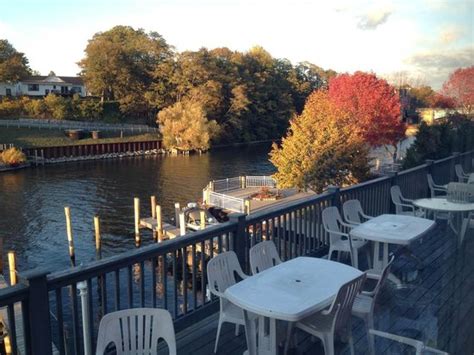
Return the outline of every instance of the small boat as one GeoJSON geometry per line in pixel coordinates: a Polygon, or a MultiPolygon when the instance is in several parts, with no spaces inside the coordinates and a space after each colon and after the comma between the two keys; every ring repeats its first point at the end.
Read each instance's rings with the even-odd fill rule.
{"type": "Polygon", "coordinates": [[[219,221],[205,208],[201,207],[196,203],[188,203],[187,207],[183,209],[184,214],[187,228],[196,231],[201,229],[201,216],[204,212],[205,224],[206,228],[210,226],[219,224],[219,221]]]}

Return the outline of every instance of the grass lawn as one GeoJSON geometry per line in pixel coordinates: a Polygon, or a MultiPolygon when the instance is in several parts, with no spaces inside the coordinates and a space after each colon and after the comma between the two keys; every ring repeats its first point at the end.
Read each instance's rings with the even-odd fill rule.
{"type": "Polygon", "coordinates": [[[124,137],[120,139],[120,131],[100,131],[103,138],[95,140],[88,138],[77,140],[73,140],[67,137],[66,136],[63,130],[48,129],[0,127],[0,144],[5,144],[12,143],[16,146],[25,148],[32,147],[60,146],[63,145],[75,145],[93,143],[104,143],[155,140],[160,138],[158,134],[154,133],[135,134],[124,132],[124,137]]]}

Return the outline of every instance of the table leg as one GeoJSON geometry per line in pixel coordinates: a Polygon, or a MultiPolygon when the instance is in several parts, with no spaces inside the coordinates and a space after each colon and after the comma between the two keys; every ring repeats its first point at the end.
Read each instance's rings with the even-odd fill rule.
{"type": "Polygon", "coordinates": [[[257,330],[255,325],[255,321],[249,318],[248,311],[244,310],[245,332],[246,339],[248,350],[243,354],[250,355],[257,355],[257,347],[256,340],[257,342],[256,336],[257,330]]]}
{"type": "Polygon", "coordinates": [[[373,267],[374,271],[381,272],[383,268],[382,263],[380,259],[380,242],[375,241],[374,244],[374,250],[373,263],[373,267]]]}

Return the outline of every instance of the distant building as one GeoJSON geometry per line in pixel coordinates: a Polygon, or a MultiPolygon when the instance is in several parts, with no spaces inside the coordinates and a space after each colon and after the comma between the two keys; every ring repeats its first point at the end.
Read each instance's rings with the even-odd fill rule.
{"type": "Polygon", "coordinates": [[[71,96],[78,93],[81,97],[85,97],[87,94],[86,88],[81,77],[53,76],[30,76],[16,83],[0,83],[0,97],[7,96],[13,96],[11,97],[20,96],[43,97],[51,93],[58,94],[64,96],[71,96]]]}
{"type": "Polygon", "coordinates": [[[450,109],[434,108],[421,108],[417,110],[420,118],[420,121],[423,121],[430,125],[441,119],[446,118],[449,114],[453,112],[454,111],[450,109]]]}

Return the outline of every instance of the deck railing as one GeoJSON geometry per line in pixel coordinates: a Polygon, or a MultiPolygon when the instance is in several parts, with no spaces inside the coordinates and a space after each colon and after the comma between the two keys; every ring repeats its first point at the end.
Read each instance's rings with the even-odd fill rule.
{"type": "Polygon", "coordinates": [[[176,329],[180,330],[217,310],[217,301],[207,295],[206,261],[222,251],[235,250],[245,271],[249,269],[248,251],[251,246],[264,239],[274,240],[283,260],[302,255],[322,255],[327,251],[328,237],[321,226],[321,210],[330,205],[339,206],[348,199],[358,198],[369,215],[375,215],[392,211],[390,199],[390,186],[400,185],[403,194],[412,197],[428,196],[426,174],[431,173],[437,183],[445,183],[447,179],[454,177],[454,164],[462,163],[466,171],[472,171],[473,151],[461,155],[456,154],[438,161],[430,161],[418,167],[342,189],[331,187],[323,194],[307,197],[249,215],[233,214],[229,222],[168,241],[138,249],[89,264],[50,274],[40,270],[34,270],[20,275],[21,284],[0,291],[0,306],[7,309],[11,343],[15,353],[20,347],[27,354],[51,354],[53,342],[60,354],[79,354],[83,353],[81,307],[76,284],[83,281],[88,285],[89,325],[93,350],[99,321],[104,314],[120,309],[143,306],[166,308],[174,317],[176,329]],[[18,327],[15,321],[15,314],[21,310],[24,327],[18,327]]]}
{"type": "Polygon", "coordinates": [[[243,198],[235,197],[212,191],[208,191],[208,199],[206,203],[213,206],[217,206],[224,209],[235,212],[244,212],[245,206],[245,202],[243,198]]]}
{"type": "Polygon", "coordinates": [[[245,176],[245,186],[248,187],[276,187],[276,181],[270,176],[245,176]]]}

